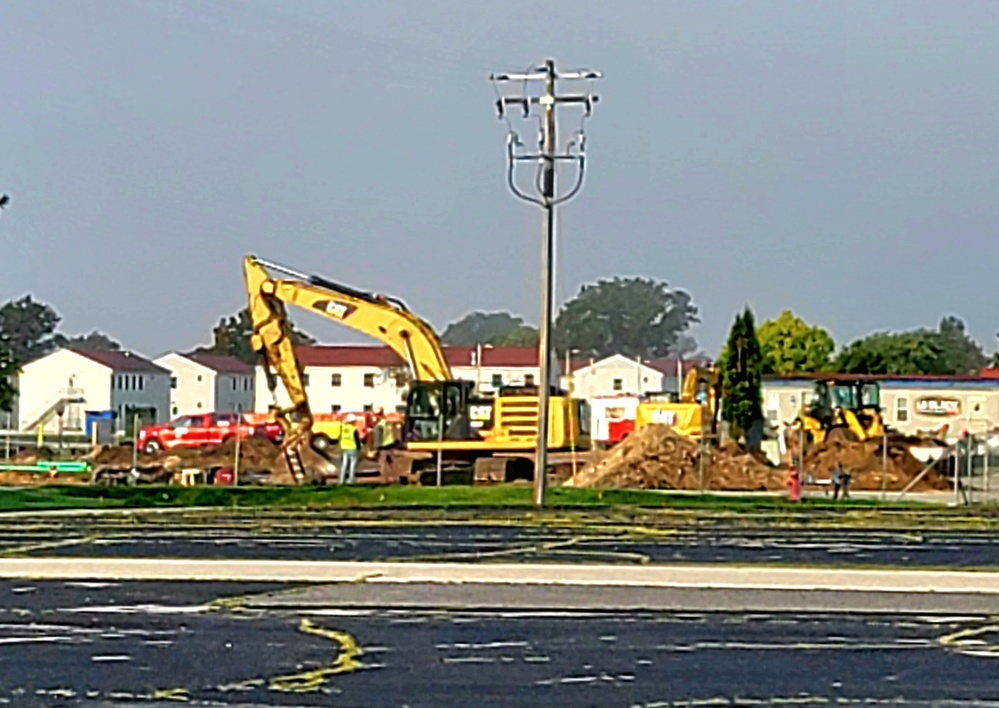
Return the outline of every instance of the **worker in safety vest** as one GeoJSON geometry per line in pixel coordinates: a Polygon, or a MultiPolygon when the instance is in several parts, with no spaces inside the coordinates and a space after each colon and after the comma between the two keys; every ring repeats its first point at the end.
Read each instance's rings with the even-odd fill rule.
{"type": "Polygon", "coordinates": [[[348,414],[345,421],[341,422],[340,433],[338,443],[341,453],[341,466],[338,480],[339,484],[353,484],[355,481],[356,469],[359,455],[360,439],[355,423],[356,417],[352,414],[348,414]]]}
{"type": "Polygon", "coordinates": [[[393,425],[386,417],[383,409],[379,408],[376,413],[377,421],[374,428],[374,446],[375,450],[390,448],[394,445],[395,439],[395,431],[393,425]]]}

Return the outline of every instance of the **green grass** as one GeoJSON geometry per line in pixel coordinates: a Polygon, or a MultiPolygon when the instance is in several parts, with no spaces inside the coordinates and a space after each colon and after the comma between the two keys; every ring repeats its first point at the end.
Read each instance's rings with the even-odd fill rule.
{"type": "MultiPolygon", "coordinates": [[[[189,487],[167,486],[103,487],[50,485],[36,488],[12,488],[0,490],[0,511],[75,509],[140,509],[174,507],[321,509],[393,509],[457,510],[481,508],[530,510],[533,506],[532,490],[525,485],[423,487],[388,486],[384,487],[189,487]]],[[[642,491],[553,488],[546,493],[546,507],[550,509],[663,509],[792,514],[810,511],[881,510],[910,510],[943,511],[947,509],[915,502],[885,503],[866,499],[842,501],[814,499],[792,504],[785,497],[689,495],[673,495],[642,491]]]]}

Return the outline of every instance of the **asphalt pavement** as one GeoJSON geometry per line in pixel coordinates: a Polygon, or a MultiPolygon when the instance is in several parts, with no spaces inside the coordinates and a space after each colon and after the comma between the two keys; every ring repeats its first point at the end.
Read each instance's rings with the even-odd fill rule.
{"type": "Polygon", "coordinates": [[[614,706],[820,704],[998,705],[999,628],[988,615],[765,612],[466,611],[433,609],[349,609],[336,603],[292,602],[301,590],[272,584],[0,581],[0,703],[19,706],[167,706],[176,704],[226,706],[614,706]],[[283,606],[253,606],[258,593],[287,599],[283,606]]]}
{"type": "Polygon", "coordinates": [[[337,522],[305,516],[297,520],[261,520],[248,517],[196,522],[180,517],[154,522],[131,517],[59,518],[49,517],[0,519],[0,555],[37,557],[60,556],[89,557],[380,561],[384,560],[488,562],[504,560],[543,562],[779,564],[786,565],[846,565],[999,568],[999,534],[969,529],[950,531],[896,531],[884,530],[692,528],[648,529],[613,526],[577,528],[545,525],[461,523],[390,524],[337,522]]]}

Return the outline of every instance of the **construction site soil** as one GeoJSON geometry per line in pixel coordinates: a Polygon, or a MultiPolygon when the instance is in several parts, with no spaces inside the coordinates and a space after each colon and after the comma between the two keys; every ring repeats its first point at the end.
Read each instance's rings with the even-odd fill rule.
{"type": "MultiPolygon", "coordinates": [[[[730,440],[716,447],[705,446],[703,458],[700,443],[678,434],[669,426],[654,424],[638,430],[609,451],[587,457],[580,472],[563,483],[568,486],[593,488],[728,491],[786,491],[789,470],[773,465],[764,454],[749,452],[730,440]]],[[[902,491],[924,472],[924,465],[909,452],[907,445],[913,442],[900,437],[890,437],[887,460],[883,460],[880,440],[863,442],[831,441],[813,447],[805,457],[802,480],[830,480],[836,467],[851,475],[850,488],[859,491],[902,491]]],[[[153,454],[138,452],[133,464],[144,482],[167,482],[186,467],[210,470],[236,466],[236,441],[229,441],[221,446],[163,451],[153,454]]],[[[85,457],[93,468],[89,481],[86,475],[51,475],[19,471],[0,472],[0,485],[37,485],[112,481],[133,468],[132,446],[97,447],[85,457]]],[[[255,437],[240,440],[238,465],[241,474],[256,474],[260,482],[279,485],[300,483],[291,473],[278,445],[265,438],[255,437]]],[[[951,489],[950,481],[935,470],[929,470],[910,489],[915,492],[951,489]]],[[[329,461],[309,449],[303,451],[303,461],[313,480],[330,473],[329,461]]],[[[24,452],[11,461],[20,464],[31,464],[54,457],[54,452],[44,448],[38,452],[24,452]]]]}
{"type": "MultiPolygon", "coordinates": [[[[869,441],[828,442],[814,447],[805,455],[804,470],[806,475],[811,474],[817,479],[830,479],[837,464],[845,472],[851,475],[850,487],[859,491],[902,491],[923,472],[925,465],[913,456],[905,445],[912,441],[902,438],[889,438],[887,460],[884,459],[881,440],[869,441]]],[[[935,469],[931,469],[912,487],[912,491],[941,491],[951,489],[953,484],[935,469]]]]}
{"type": "Polygon", "coordinates": [[[786,489],[786,474],[769,463],[763,455],[742,450],[736,443],[727,442],[714,449],[707,450],[702,465],[700,444],[675,432],[670,426],[654,424],[639,429],[613,448],[603,459],[587,466],[566,485],[580,487],[649,489],[706,490],[775,491],[786,489]]]}
{"type": "MultiPolygon", "coordinates": [[[[602,488],[665,489],[723,491],[781,491],[787,488],[788,470],[774,466],[763,454],[746,451],[734,442],[728,441],[715,448],[706,447],[702,461],[700,444],[681,436],[668,426],[655,424],[640,429],[613,448],[608,454],[586,466],[567,486],[602,488]]],[[[883,462],[880,442],[832,442],[815,447],[806,455],[803,477],[829,481],[836,466],[851,476],[850,487],[859,491],[901,491],[923,473],[924,465],[910,454],[903,440],[889,442],[887,474],[883,474],[883,462]]],[[[950,489],[949,481],[934,470],[930,470],[912,488],[913,492],[950,489]]]]}
{"type": "MultiPolygon", "coordinates": [[[[187,468],[196,468],[205,471],[224,468],[232,469],[236,467],[237,441],[231,440],[221,445],[201,448],[176,448],[155,453],[139,452],[134,458],[135,467],[146,481],[166,481],[176,473],[187,468]]],[[[241,475],[257,475],[261,482],[278,485],[299,483],[292,474],[279,446],[266,438],[250,437],[239,441],[238,453],[239,457],[238,467],[241,475]]],[[[99,447],[83,457],[91,463],[95,482],[133,467],[133,449],[130,445],[99,447]]],[[[311,479],[316,479],[329,472],[330,462],[311,449],[305,448],[299,453],[311,479]]]]}

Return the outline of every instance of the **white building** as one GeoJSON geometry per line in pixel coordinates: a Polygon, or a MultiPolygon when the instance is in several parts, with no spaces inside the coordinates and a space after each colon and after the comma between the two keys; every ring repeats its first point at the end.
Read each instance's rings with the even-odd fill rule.
{"type": "MultiPolygon", "coordinates": [[[[587,399],[625,394],[640,395],[646,392],[661,391],[663,384],[663,372],[646,363],[616,354],[597,361],[593,361],[581,367],[574,365],[571,374],[573,395],[587,399]]],[[[563,387],[568,389],[568,381],[564,380],[563,387]]]]}
{"type": "Polygon", "coordinates": [[[170,416],[187,415],[205,412],[252,412],[255,405],[255,375],[254,368],[234,357],[203,354],[184,354],[172,352],[155,359],[155,363],[171,372],[170,416]]]}
{"type": "MultiPolygon", "coordinates": [[[[388,347],[356,345],[352,346],[310,346],[296,347],[296,355],[303,369],[306,389],[313,413],[354,412],[382,409],[392,411],[404,405],[408,376],[408,365],[388,347]]],[[[445,347],[444,351],[456,379],[478,381],[482,392],[491,392],[503,386],[536,384],[539,374],[536,349],[523,347],[445,347]]],[[[256,412],[265,413],[272,401],[263,368],[258,366],[255,373],[256,412]]],[[[278,405],[287,406],[290,402],[279,379],[276,391],[278,405]]],[[[557,379],[557,370],[552,377],[557,379]]]]}
{"type": "MultiPolygon", "coordinates": [[[[608,396],[641,395],[648,393],[671,392],[679,393],[683,377],[693,367],[707,364],[703,359],[678,360],[674,358],[638,359],[616,354],[600,360],[573,360],[571,372],[573,395],[590,400],[608,396]]],[[[569,385],[568,377],[562,376],[562,387],[568,389],[569,385]]]]}
{"type": "Polygon", "coordinates": [[[23,366],[18,378],[18,430],[24,432],[35,430],[40,424],[46,432],[57,432],[60,428],[60,410],[62,431],[68,433],[85,431],[88,419],[114,417],[114,430],[131,431],[134,416],[139,415],[139,425],[165,421],[169,418],[170,372],[148,360],[129,351],[79,351],[61,349],[23,366]]]}

